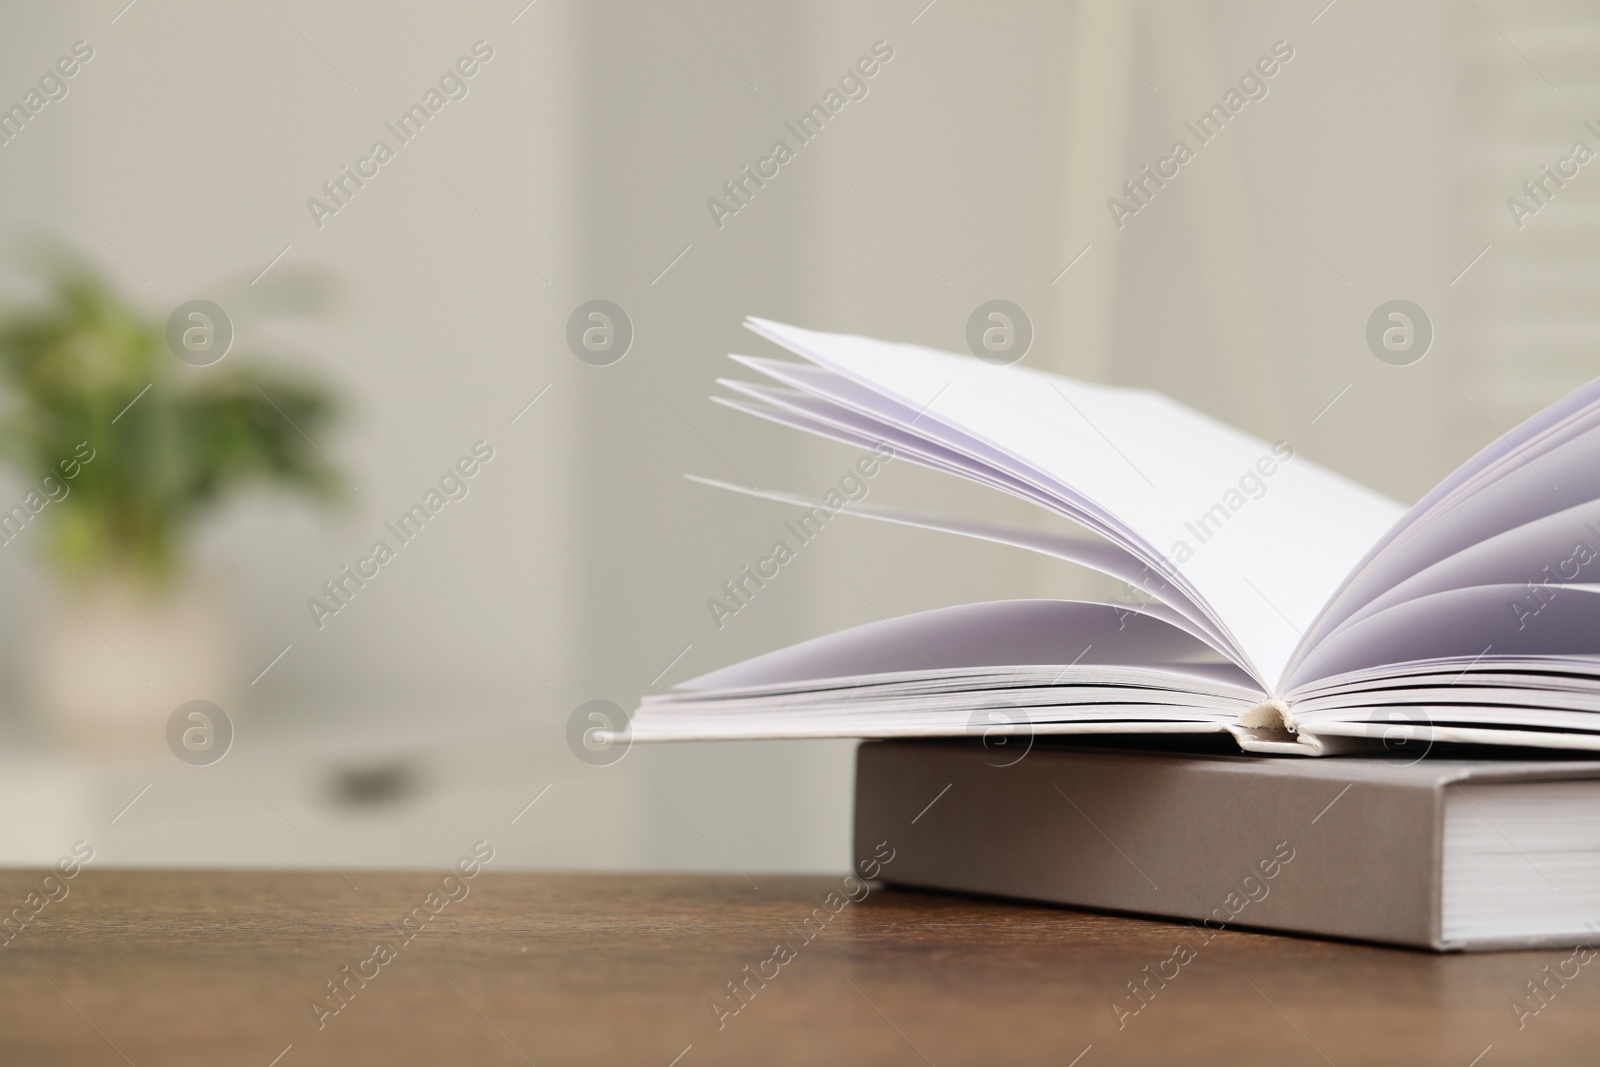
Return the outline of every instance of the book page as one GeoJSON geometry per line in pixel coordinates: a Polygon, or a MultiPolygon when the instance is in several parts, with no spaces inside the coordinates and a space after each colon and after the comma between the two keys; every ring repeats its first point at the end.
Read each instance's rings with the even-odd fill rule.
{"type": "MultiPolygon", "coordinates": [[[[1535,416],[1473,458],[1443,483],[1452,487],[1448,492],[1436,490],[1409,512],[1352,573],[1291,660],[1289,688],[1305,684],[1320,670],[1312,655],[1314,648],[1357,620],[1410,596],[1475,585],[1600,578],[1600,531],[1589,527],[1600,520],[1600,508],[1593,504],[1600,496],[1600,390],[1591,385],[1535,416]],[[1555,568],[1571,571],[1559,576],[1555,568]]],[[[1482,651],[1482,644],[1464,653],[1482,651]]]]}
{"type": "Polygon", "coordinates": [[[1504,606],[1524,629],[1540,612],[1544,599],[1531,597],[1524,583],[1535,582],[1559,588],[1563,579],[1600,578],[1600,501],[1588,502],[1550,514],[1484,539],[1418,571],[1343,619],[1328,635],[1337,634],[1368,617],[1390,607],[1436,593],[1488,585],[1507,585],[1524,590],[1504,606]]]}
{"type": "Polygon", "coordinates": [[[1143,556],[1170,566],[1219,617],[1249,661],[1244,665],[1267,686],[1276,683],[1302,633],[1352,567],[1404,511],[1400,504],[1297,456],[1290,444],[1270,445],[1155,393],[1084,383],[1018,366],[1003,367],[922,347],[805,330],[751,319],[752,330],[917,414],[906,428],[947,427],[980,442],[991,455],[1027,469],[1064,497],[1080,501],[1143,556]]]}
{"type": "MultiPolygon", "coordinates": [[[[837,513],[957,535],[1016,547],[1079,564],[1137,586],[1143,581],[1144,564],[1120,547],[1106,540],[1016,528],[1005,525],[929,515],[873,504],[851,503],[837,513]]],[[[1162,617],[1226,654],[1224,642],[1195,604],[1170,583],[1152,595],[1169,614],[1139,602],[1139,610],[1162,617]]],[[[812,509],[828,510],[826,504],[788,493],[752,489],[698,476],[685,476],[690,480],[731,492],[812,509]]]]}
{"type": "Polygon", "coordinates": [[[1234,682],[1245,686],[1250,682],[1200,640],[1143,609],[1128,611],[1110,605],[1060,600],[1018,600],[959,605],[868,623],[759,656],[682,683],[677,690],[699,691],[785,685],[805,687],[827,679],[860,678],[897,673],[1019,666],[1060,667],[1063,679],[1075,669],[1111,665],[1141,668],[1190,663],[1209,667],[1195,676],[1208,676],[1220,669],[1234,670],[1234,682]]]}
{"type": "MultiPolygon", "coordinates": [[[[1600,585],[1571,583],[1554,585],[1494,584],[1447,590],[1409,600],[1362,619],[1319,643],[1307,663],[1305,678],[1326,684],[1337,681],[1339,675],[1374,667],[1403,665],[1437,659],[1481,657],[1482,662],[1492,664],[1496,658],[1538,656],[1593,656],[1600,641],[1600,585]],[[1537,605],[1537,614],[1519,616],[1513,608],[1519,604],[1537,605]]],[[[1516,708],[1495,709],[1506,722],[1518,722],[1516,708]]]]}
{"type": "Polygon", "coordinates": [[[1069,519],[1102,538],[1131,563],[1131,567],[1109,567],[1080,556],[1065,557],[1102,571],[1136,588],[1140,595],[1174,606],[1197,624],[1223,653],[1241,665],[1250,661],[1212,608],[1167,561],[1156,556],[1113,517],[1107,517],[1069,487],[1063,487],[1014,458],[1003,455],[961,430],[924,419],[916,412],[822,368],[737,355],[734,359],[781,382],[803,387],[811,393],[720,378],[718,383],[741,395],[740,399],[713,397],[716,403],[774,422],[868,449],[889,445],[898,459],[959,476],[1023,499],[1069,519]]]}

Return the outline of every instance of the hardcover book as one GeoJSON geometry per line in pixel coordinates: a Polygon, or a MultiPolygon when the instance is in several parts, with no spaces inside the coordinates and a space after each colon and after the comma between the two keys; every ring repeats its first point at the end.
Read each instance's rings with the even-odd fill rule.
{"type": "Polygon", "coordinates": [[[871,623],[728,666],[643,700],[631,722],[634,739],[942,736],[1016,722],[1036,734],[1226,734],[1245,750],[1312,755],[1346,752],[1398,734],[1426,741],[1594,750],[1600,747],[1600,385],[1590,383],[1498,438],[1409,508],[1300,456],[1289,443],[1261,441],[1154,392],[1086,383],[1018,365],[996,366],[967,356],[751,319],[749,327],[799,358],[732,357],[766,382],[723,380],[725,404],[753,416],[960,477],[1027,501],[1072,525],[1064,532],[904,511],[887,506],[713,484],[803,509],[825,521],[843,514],[1003,543],[1090,567],[1122,581],[1131,593],[1122,603],[1030,599],[959,605],[871,623]]]}
{"type": "Polygon", "coordinates": [[[854,852],[869,857],[887,841],[896,858],[879,876],[892,883],[1185,919],[1174,938],[1195,955],[1223,928],[1249,927],[1364,940],[1442,951],[1592,944],[1600,930],[1600,762],[1558,757],[1532,761],[1505,758],[1384,760],[1360,758],[1310,760],[1044,744],[1013,736],[1010,746],[957,741],[866,742],[858,749],[854,852]]]}

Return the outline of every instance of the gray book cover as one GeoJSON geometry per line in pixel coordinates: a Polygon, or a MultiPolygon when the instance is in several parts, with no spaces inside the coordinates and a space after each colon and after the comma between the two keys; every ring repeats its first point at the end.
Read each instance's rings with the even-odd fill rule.
{"type": "Polygon", "coordinates": [[[994,895],[1185,920],[1206,928],[1245,927],[1363,940],[1443,951],[1571,945],[1592,941],[1600,923],[1600,762],[1589,760],[1286,758],[1035,744],[1011,754],[976,742],[916,740],[862,743],[857,758],[855,853],[893,884],[994,895]]]}

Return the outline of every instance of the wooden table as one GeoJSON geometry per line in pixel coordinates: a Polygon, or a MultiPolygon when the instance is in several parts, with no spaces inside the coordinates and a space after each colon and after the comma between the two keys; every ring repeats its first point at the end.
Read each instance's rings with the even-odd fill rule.
{"type": "MultiPolygon", "coordinates": [[[[1508,1002],[1569,953],[1531,952],[1452,957],[1228,930],[1207,944],[1187,925],[878,888],[858,902],[842,902],[840,881],[813,877],[731,877],[555,875],[484,872],[441,895],[437,873],[208,872],[84,870],[0,950],[0,1063],[93,1065],[524,1064],[939,1064],[1039,1063],[1085,1067],[1113,1063],[1430,1064],[1593,1063],[1600,1059],[1600,960],[1584,967],[1518,1028],[1508,1002]],[[1197,955],[1136,1014],[1119,1017],[1112,1003],[1134,1004],[1127,987],[1182,943],[1197,955]],[[748,980],[745,1002],[726,998],[726,982],[746,978],[745,967],[774,977],[748,980]],[[410,941],[392,924],[422,906],[410,941]],[[345,979],[345,1001],[326,996],[326,982],[345,979]],[[394,950],[385,963],[372,950],[381,939],[394,950]],[[809,913],[816,931],[808,943],[800,924],[809,913]]],[[[40,872],[0,871],[0,901],[17,908],[42,884],[40,872]]]]}

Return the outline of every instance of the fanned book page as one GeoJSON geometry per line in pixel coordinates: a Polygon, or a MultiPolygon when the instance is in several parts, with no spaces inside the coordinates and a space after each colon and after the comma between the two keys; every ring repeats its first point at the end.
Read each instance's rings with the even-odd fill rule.
{"type": "MultiPolygon", "coordinates": [[[[1600,383],[1593,383],[1529,420],[1469,461],[1411,510],[1297,454],[1288,442],[1264,442],[1153,392],[1098,385],[916,346],[817,332],[752,318],[750,329],[805,361],[733,356],[767,382],[724,380],[723,403],[755,416],[952,474],[1024,499],[1080,526],[1081,536],[1066,536],[872,505],[846,505],[838,513],[1001,542],[1091,567],[1131,584],[1149,600],[1133,606],[1030,600],[959,606],[861,626],[720,670],[643,701],[630,726],[636,739],[831,736],[937,736],[969,732],[989,721],[1023,724],[1036,733],[1230,731],[1245,748],[1317,755],[1402,729],[1418,739],[1600,749],[1600,562],[1600,447],[1600,383]]],[[[794,494],[723,487],[795,506],[828,507],[794,494]]]]}

